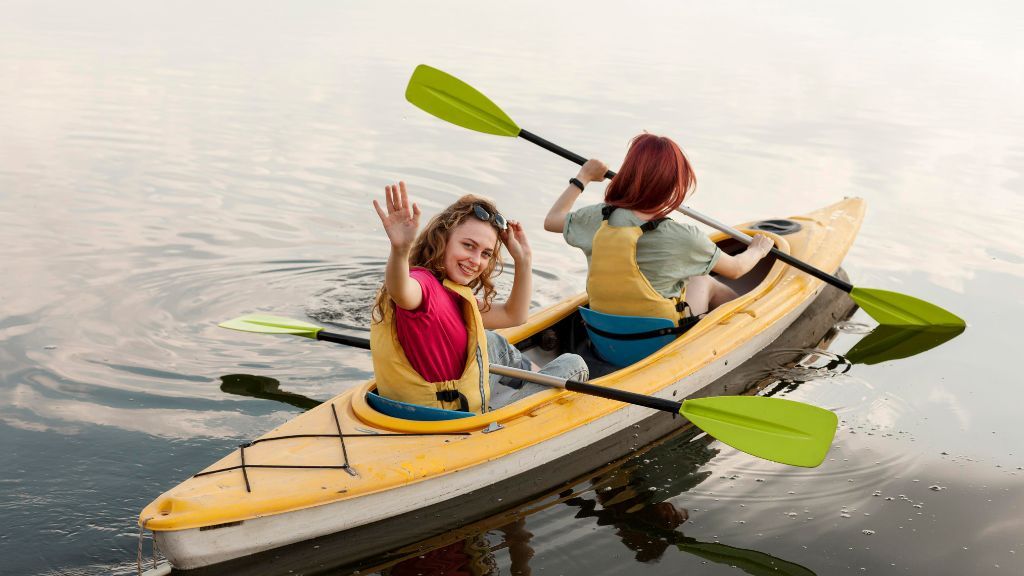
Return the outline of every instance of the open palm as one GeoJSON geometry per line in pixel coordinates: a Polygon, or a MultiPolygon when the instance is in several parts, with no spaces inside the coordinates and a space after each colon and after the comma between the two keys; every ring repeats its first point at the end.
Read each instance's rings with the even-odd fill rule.
{"type": "Polygon", "coordinates": [[[385,187],[386,212],[375,199],[372,203],[379,216],[393,248],[405,250],[409,248],[416,238],[421,211],[415,203],[410,203],[404,181],[400,181],[397,185],[390,185],[385,187]]]}

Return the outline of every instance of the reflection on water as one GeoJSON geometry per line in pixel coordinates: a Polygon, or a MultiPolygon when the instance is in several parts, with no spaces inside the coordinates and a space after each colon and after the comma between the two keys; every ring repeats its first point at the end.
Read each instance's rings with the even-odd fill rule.
{"type": "Polygon", "coordinates": [[[312,409],[323,402],[300,395],[279,390],[280,382],[272,378],[257,375],[239,374],[221,375],[221,391],[231,394],[281,402],[305,410],[312,409]]]}
{"type": "Polygon", "coordinates": [[[718,452],[708,446],[714,440],[694,430],[677,434],[643,453],[614,464],[558,493],[541,499],[514,512],[504,514],[477,524],[486,527],[513,517],[507,524],[476,531],[455,542],[433,540],[411,547],[414,551],[404,558],[388,565],[368,568],[384,576],[463,574],[489,576],[504,573],[496,552],[507,550],[508,574],[528,575],[534,572],[529,562],[535,555],[535,536],[529,529],[532,515],[544,510],[565,506],[575,510],[574,517],[582,522],[611,527],[616,538],[642,563],[655,563],[663,559],[667,551],[673,550],[757,576],[772,574],[795,576],[813,576],[814,571],[759,551],[730,546],[719,542],[703,542],[685,535],[679,528],[690,518],[690,511],[673,503],[713,474],[704,467],[718,452]]]}
{"type": "Polygon", "coordinates": [[[851,364],[875,364],[914,356],[937,347],[961,334],[967,327],[945,327],[941,326],[925,327],[882,326],[877,327],[847,352],[845,357],[851,364]]]}

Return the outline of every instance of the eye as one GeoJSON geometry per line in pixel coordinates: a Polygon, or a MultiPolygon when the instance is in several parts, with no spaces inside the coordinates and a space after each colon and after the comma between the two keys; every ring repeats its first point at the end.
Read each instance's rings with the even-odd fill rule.
{"type": "Polygon", "coordinates": [[[489,250],[485,250],[482,254],[482,257],[489,259],[490,259],[493,253],[489,250]]]}

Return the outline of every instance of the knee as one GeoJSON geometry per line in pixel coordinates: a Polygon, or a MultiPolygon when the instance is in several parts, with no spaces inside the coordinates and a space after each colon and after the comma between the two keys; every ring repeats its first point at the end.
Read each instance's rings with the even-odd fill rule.
{"type": "Polygon", "coordinates": [[[589,369],[584,359],[577,354],[565,353],[556,358],[552,363],[561,361],[563,369],[564,378],[573,380],[584,381],[589,380],[589,369]]]}

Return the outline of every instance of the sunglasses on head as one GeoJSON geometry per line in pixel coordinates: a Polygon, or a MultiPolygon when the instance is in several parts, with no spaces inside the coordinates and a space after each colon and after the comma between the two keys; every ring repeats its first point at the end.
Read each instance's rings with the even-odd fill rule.
{"type": "Polygon", "coordinates": [[[493,222],[497,228],[503,231],[507,229],[507,221],[501,214],[496,212],[492,215],[489,211],[479,204],[474,204],[473,207],[474,215],[481,220],[488,222],[493,222]]]}

